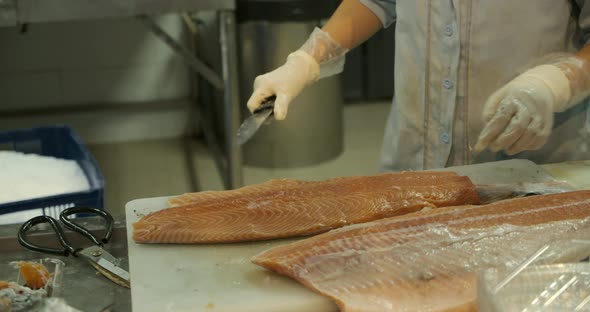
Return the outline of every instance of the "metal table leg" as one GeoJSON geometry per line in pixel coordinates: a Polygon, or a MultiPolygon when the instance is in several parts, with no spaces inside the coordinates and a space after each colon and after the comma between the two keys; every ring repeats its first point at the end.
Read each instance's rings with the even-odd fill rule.
{"type": "Polygon", "coordinates": [[[220,89],[224,88],[224,83],[217,73],[211,69],[197,57],[188,49],[179,43],[158,25],[151,17],[145,15],[141,15],[136,18],[140,21],[155,35],[166,44],[175,52],[184,58],[184,59],[190,67],[205,78],[209,82],[217,88],[220,89]]]}
{"type": "Polygon", "coordinates": [[[222,78],[224,83],[223,110],[224,118],[223,118],[225,138],[225,149],[227,157],[226,175],[225,179],[227,188],[236,188],[242,186],[242,170],[241,151],[239,147],[235,142],[235,135],[240,123],[240,105],[238,81],[237,43],[236,32],[236,24],[234,12],[227,10],[218,12],[219,28],[219,38],[221,50],[222,68],[222,78]]]}
{"type": "MultiPolygon", "coordinates": [[[[240,105],[238,83],[237,39],[236,34],[236,24],[234,11],[228,10],[218,11],[219,35],[219,41],[221,53],[222,72],[220,76],[192,53],[163,30],[151,17],[143,15],[137,17],[141,22],[174,51],[184,58],[188,65],[219,90],[223,90],[223,104],[224,148],[220,149],[225,153],[225,159],[217,159],[220,153],[216,153],[216,160],[226,188],[230,189],[242,186],[242,167],[241,151],[235,142],[235,137],[240,121],[240,105]]],[[[207,119],[205,130],[207,141],[211,144],[216,144],[213,135],[212,126],[207,119]]]]}

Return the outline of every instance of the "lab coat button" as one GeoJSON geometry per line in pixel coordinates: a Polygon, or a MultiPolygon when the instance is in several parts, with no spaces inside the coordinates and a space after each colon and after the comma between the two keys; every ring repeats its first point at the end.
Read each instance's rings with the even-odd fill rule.
{"type": "Polygon", "coordinates": [[[450,137],[448,133],[447,132],[443,132],[442,134],[441,132],[440,138],[442,142],[446,144],[450,143],[450,137]]]}
{"type": "Polygon", "coordinates": [[[444,33],[448,36],[452,36],[454,32],[453,29],[453,27],[449,25],[448,25],[444,27],[444,33]]]}
{"type": "Polygon", "coordinates": [[[444,88],[449,89],[453,88],[453,82],[449,79],[444,79],[443,82],[443,86],[444,88]]]}

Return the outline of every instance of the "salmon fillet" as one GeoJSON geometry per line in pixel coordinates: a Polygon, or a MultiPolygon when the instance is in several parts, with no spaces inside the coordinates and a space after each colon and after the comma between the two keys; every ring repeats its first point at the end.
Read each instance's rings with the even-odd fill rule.
{"type": "Polygon", "coordinates": [[[313,291],[333,299],[342,311],[470,311],[475,309],[476,289],[474,272],[481,269],[500,266],[515,267],[546,244],[553,242],[559,251],[546,256],[545,262],[582,260],[587,254],[586,245],[579,248],[563,247],[572,245],[557,243],[561,239],[587,239],[590,232],[590,191],[579,191],[550,195],[545,195],[506,200],[487,205],[450,207],[383,219],[367,223],[349,226],[300,241],[271,249],[253,257],[252,262],[278,273],[292,277],[313,291]]]}
{"type": "Polygon", "coordinates": [[[260,240],[316,234],[349,224],[360,223],[421,210],[426,207],[433,208],[465,204],[478,204],[479,200],[475,187],[468,178],[451,172],[403,172],[368,176],[346,177],[320,181],[304,181],[288,179],[277,180],[229,191],[206,192],[186,194],[170,200],[173,205],[179,205],[147,215],[134,224],[133,239],[139,243],[212,243],[260,240]]]}

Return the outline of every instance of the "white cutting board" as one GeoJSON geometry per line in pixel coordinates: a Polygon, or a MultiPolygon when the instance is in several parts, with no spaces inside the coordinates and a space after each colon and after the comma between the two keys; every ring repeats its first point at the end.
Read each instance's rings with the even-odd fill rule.
{"type": "Polygon", "coordinates": [[[308,290],[297,283],[252,264],[249,259],[254,255],[272,247],[287,243],[294,240],[285,240],[268,242],[232,244],[188,245],[148,245],[136,244],[132,238],[132,224],[138,220],[138,216],[167,207],[167,197],[133,200],[126,205],[128,236],[128,250],[131,281],[132,307],[135,312],[160,311],[245,311],[336,311],[336,307],[331,301],[308,290]]]}
{"type": "MultiPolygon", "coordinates": [[[[297,311],[336,311],[337,307],[330,300],[312,292],[291,279],[275,274],[250,263],[249,259],[254,255],[265,250],[297,239],[253,243],[198,245],[143,245],[134,243],[132,236],[132,224],[145,214],[167,207],[166,197],[133,200],[126,205],[132,301],[133,311],[139,312],[156,311],[229,311],[233,312],[260,311],[278,311],[282,312],[297,311]]],[[[554,180],[550,175],[534,163],[524,160],[511,160],[506,161],[449,168],[469,177],[477,184],[523,182],[540,182],[554,180]]]]}

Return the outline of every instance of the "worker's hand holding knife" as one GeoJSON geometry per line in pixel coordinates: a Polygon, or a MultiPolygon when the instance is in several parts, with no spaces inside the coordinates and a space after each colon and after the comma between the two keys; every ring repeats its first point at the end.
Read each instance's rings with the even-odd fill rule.
{"type": "Polygon", "coordinates": [[[274,103],[274,113],[275,119],[280,120],[285,119],[287,114],[289,105],[294,98],[301,93],[304,88],[321,78],[329,76],[341,72],[344,62],[344,56],[347,50],[343,48],[331,38],[329,34],[316,27],[302,48],[288,55],[286,63],[273,71],[257,77],[254,82],[254,91],[247,103],[249,109],[252,113],[270,96],[276,95],[276,99],[274,103]]]}
{"type": "Polygon", "coordinates": [[[252,112],[262,104],[265,100],[271,96],[276,95],[276,99],[274,103],[274,113],[275,119],[280,120],[285,119],[289,105],[293,98],[300,94],[304,87],[318,80],[319,74],[319,65],[313,58],[313,57],[304,51],[298,50],[289,55],[285,64],[279,67],[273,71],[257,77],[254,82],[254,91],[247,103],[248,108],[252,112]]]}

